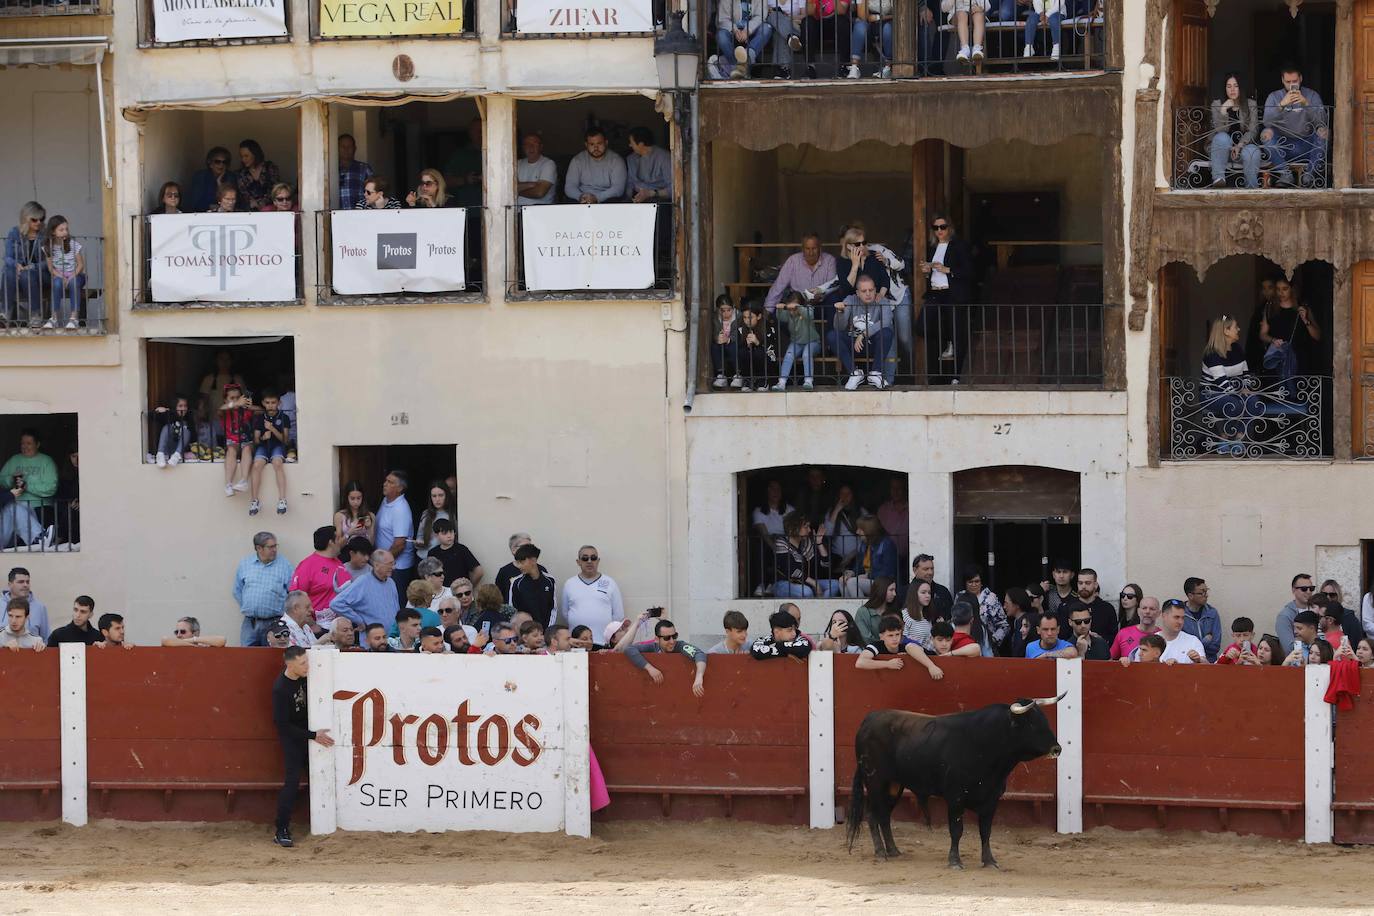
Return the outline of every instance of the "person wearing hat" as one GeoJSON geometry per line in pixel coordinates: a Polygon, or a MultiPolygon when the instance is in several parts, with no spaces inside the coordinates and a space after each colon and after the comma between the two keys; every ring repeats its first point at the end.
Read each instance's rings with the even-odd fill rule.
{"type": "Polygon", "coordinates": [[[285,621],[279,620],[270,627],[265,636],[266,644],[268,648],[282,649],[291,647],[291,631],[285,621]]]}

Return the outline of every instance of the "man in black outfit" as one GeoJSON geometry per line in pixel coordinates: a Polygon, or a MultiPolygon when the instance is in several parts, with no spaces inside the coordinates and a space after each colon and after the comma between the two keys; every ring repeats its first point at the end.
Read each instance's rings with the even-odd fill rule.
{"type": "Polygon", "coordinates": [[[971,246],[962,239],[955,237],[951,220],[940,214],[930,223],[933,239],[928,260],[924,258],[918,265],[926,281],[926,289],[917,329],[926,341],[928,383],[933,385],[956,383],[967,353],[972,327],[972,311],[965,307],[973,305],[974,264],[971,246]]]}
{"type": "Polygon", "coordinates": [[[508,603],[518,611],[529,613],[542,627],[547,628],[555,620],[556,582],[538,562],[540,551],[534,544],[524,544],[515,550],[514,561],[521,574],[511,582],[508,603]]]}
{"type": "Polygon", "coordinates": [[[929,582],[932,590],[932,609],[935,613],[933,619],[949,619],[953,603],[953,596],[947,588],[935,582],[935,563],[933,555],[920,553],[912,560],[912,569],[913,577],[904,590],[899,588],[898,603],[905,605],[907,593],[921,581],[929,582]]]}
{"type": "Polygon", "coordinates": [[[302,775],[306,769],[308,741],[314,740],[324,747],[333,747],[334,741],[326,729],[308,730],[307,699],[307,675],[310,661],[304,647],[290,647],[284,651],[284,672],[278,675],[272,690],[272,713],[282,746],[284,762],[284,783],[278,797],[274,843],[283,847],[291,847],[290,820],[297,796],[302,775]]]}
{"type": "Polygon", "coordinates": [[[94,600],[88,596],[82,595],[74,600],[72,622],[66,625],[53,630],[46,643],[51,647],[66,643],[82,643],[92,645],[101,642],[103,638],[99,630],[90,623],[94,608],[94,600]]]}
{"type": "Polygon", "coordinates": [[[1091,615],[1091,631],[1104,639],[1109,647],[1119,630],[1118,616],[1115,609],[1098,595],[1099,585],[1095,570],[1085,567],[1077,573],[1077,593],[1075,597],[1061,604],[1057,615],[1061,626],[1061,638],[1072,640],[1078,638],[1071,625],[1074,612],[1081,609],[1087,609],[1091,615]]]}

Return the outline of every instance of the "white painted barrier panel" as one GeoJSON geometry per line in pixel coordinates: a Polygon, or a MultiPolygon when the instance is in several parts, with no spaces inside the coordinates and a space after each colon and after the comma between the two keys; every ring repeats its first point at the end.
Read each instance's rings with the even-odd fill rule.
{"type": "Polygon", "coordinates": [[[1332,815],[1334,750],[1332,720],[1334,707],[1324,699],[1329,683],[1330,669],[1324,665],[1311,665],[1303,669],[1304,694],[1305,818],[1304,840],[1308,843],[1330,843],[1333,839],[1333,819],[1332,815]]]}
{"type": "Polygon", "coordinates": [[[581,702],[568,702],[567,676],[577,685],[576,668],[587,660],[577,655],[537,657],[465,657],[339,653],[332,661],[332,685],[310,678],[312,713],[327,689],[336,744],[332,751],[337,829],[348,830],[401,831],[493,830],[507,832],[566,832],[587,835],[590,819],[585,736],[588,730],[585,679],[581,688],[581,702]]]}
{"type": "Polygon", "coordinates": [[[1062,750],[1057,760],[1057,832],[1065,835],[1083,832],[1082,810],[1083,788],[1083,713],[1085,700],[1082,688],[1083,659],[1056,659],[1056,695],[1064,694],[1064,698],[1056,704],[1057,715],[1056,736],[1062,750]]]}
{"type": "Polygon", "coordinates": [[[827,652],[812,652],[808,659],[809,735],[809,823],[811,828],[828,829],[836,826],[834,804],[836,784],[835,761],[834,695],[834,656],[827,652]]]}
{"type": "Polygon", "coordinates": [[[62,790],[62,820],[77,827],[86,825],[88,818],[87,715],[86,670],[86,646],[81,643],[66,643],[60,645],[59,665],[61,782],[62,790]]]}

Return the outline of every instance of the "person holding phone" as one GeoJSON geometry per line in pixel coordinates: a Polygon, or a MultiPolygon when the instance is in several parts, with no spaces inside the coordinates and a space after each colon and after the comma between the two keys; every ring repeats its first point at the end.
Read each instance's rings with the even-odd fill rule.
{"type": "Polygon", "coordinates": [[[968,348],[970,322],[962,307],[971,304],[973,299],[973,254],[968,242],[956,237],[952,220],[943,215],[937,215],[930,223],[932,240],[928,256],[918,263],[919,270],[926,279],[924,305],[917,322],[918,333],[926,338],[929,384],[953,384],[958,382],[958,376],[968,348]]]}

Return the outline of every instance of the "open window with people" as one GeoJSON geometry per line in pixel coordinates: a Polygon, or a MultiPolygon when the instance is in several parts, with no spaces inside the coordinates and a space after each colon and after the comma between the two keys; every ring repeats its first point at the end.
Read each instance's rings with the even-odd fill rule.
{"type": "Polygon", "coordinates": [[[672,290],[675,276],[674,162],[669,126],[647,98],[632,95],[583,98],[573,101],[516,103],[519,157],[515,167],[517,203],[508,219],[507,295],[548,298],[664,295],[672,290]]]}
{"type": "Polygon", "coordinates": [[[299,193],[299,113],[294,110],[207,111],[167,110],[148,113],[143,142],[144,214],[135,218],[135,245],[145,269],[135,272],[134,304],[168,306],[193,303],[273,305],[297,303],[301,297],[301,231],[299,193]]]}
{"type": "Polygon", "coordinates": [[[702,27],[705,79],[721,81],[753,79],[857,80],[1015,73],[1042,74],[1070,70],[1102,69],[1104,63],[1108,0],[913,0],[908,9],[891,0],[718,0],[707,7],[712,19],[702,27]]]}
{"type": "Polygon", "coordinates": [[[712,144],[714,185],[734,189],[712,197],[714,299],[703,304],[704,373],[715,390],[884,389],[895,386],[961,385],[1093,388],[1103,386],[1108,331],[1103,320],[1103,160],[1099,144],[1090,137],[1073,137],[1046,150],[1010,140],[968,150],[928,140],[915,149],[866,140],[836,152],[803,145],[753,152],[728,143],[712,144]]]}
{"type": "Polygon", "coordinates": [[[1318,458],[1332,455],[1332,268],[1321,262],[1307,262],[1289,275],[1264,258],[1238,254],[1211,266],[1202,280],[1186,265],[1170,264],[1161,271],[1160,295],[1161,397],[1161,455],[1167,460],[1291,458],[1318,458]]]}
{"type": "Polygon", "coordinates": [[[0,414],[0,497],[0,552],[9,553],[79,551],[81,546],[77,420],[76,414],[0,414]]]}
{"type": "Polygon", "coordinates": [[[879,469],[821,465],[804,465],[756,470],[738,475],[738,597],[870,597],[878,583],[904,582],[909,522],[906,475],[879,469]]]}
{"type": "Polygon", "coordinates": [[[5,155],[6,194],[0,204],[0,233],[3,237],[3,268],[0,272],[0,331],[15,336],[103,334],[107,323],[103,213],[103,151],[96,78],[91,66],[10,67],[5,70],[6,92],[0,100],[0,114],[24,142],[11,144],[5,155]]]}
{"type": "Polygon", "coordinates": [[[264,501],[271,507],[273,501],[264,494],[275,493],[278,515],[287,512],[285,482],[299,454],[299,415],[295,388],[294,339],[287,337],[254,338],[183,338],[151,339],[144,342],[147,385],[144,425],[144,462],[167,472],[184,473],[179,466],[204,463],[222,464],[222,478],[215,481],[229,499],[247,493],[249,515],[257,516],[264,501]]]}
{"type": "Polygon", "coordinates": [[[1211,9],[1201,0],[1174,0],[1171,69],[1174,189],[1204,189],[1331,188],[1331,178],[1336,15],[1333,3],[1305,3],[1292,9],[1266,0],[1230,0],[1211,9]]]}
{"type": "Polygon", "coordinates": [[[478,300],[484,287],[483,121],[472,98],[440,102],[414,102],[380,107],[333,104],[329,122],[344,127],[333,136],[329,187],[325,195],[331,209],[317,214],[321,242],[318,248],[319,299],[323,303],[377,303],[478,300]]]}

